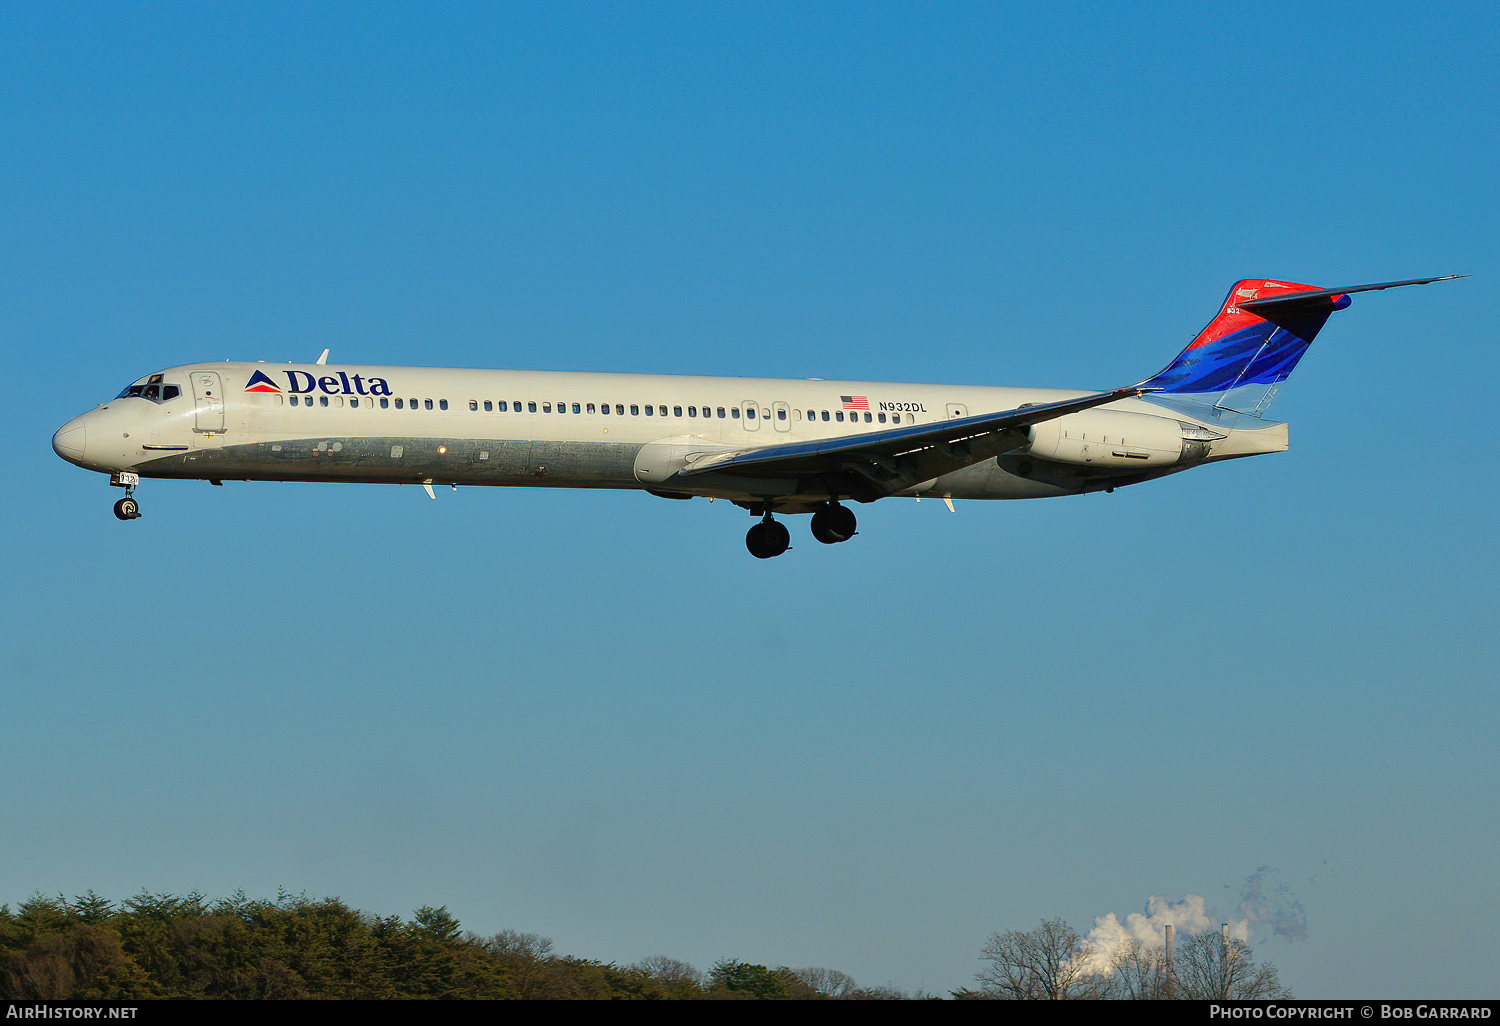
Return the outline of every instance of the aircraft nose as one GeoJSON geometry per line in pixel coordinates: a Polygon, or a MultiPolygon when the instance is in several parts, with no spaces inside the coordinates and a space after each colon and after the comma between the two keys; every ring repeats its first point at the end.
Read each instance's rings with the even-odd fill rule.
{"type": "Polygon", "coordinates": [[[84,458],[86,431],[82,418],[76,418],[61,427],[53,436],[52,445],[58,455],[71,462],[76,462],[84,458]]]}

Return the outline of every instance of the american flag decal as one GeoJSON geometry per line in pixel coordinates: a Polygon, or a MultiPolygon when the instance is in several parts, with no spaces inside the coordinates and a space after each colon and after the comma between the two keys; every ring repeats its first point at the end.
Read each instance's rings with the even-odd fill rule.
{"type": "Polygon", "coordinates": [[[867,411],[870,409],[868,397],[860,395],[853,396],[845,395],[841,397],[844,410],[856,410],[867,411]]]}

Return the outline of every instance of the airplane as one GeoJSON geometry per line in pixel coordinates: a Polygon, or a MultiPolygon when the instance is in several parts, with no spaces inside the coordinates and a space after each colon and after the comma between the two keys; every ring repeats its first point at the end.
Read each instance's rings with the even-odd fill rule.
{"type": "Polygon", "coordinates": [[[1449,276],[1334,288],[1255,278],[1236,282],[1214,318],[1164,370],[1134,385],[1105,391],[757,378],[328,365],[326,349],[315,364],[198,363],[153,372],[56,431],[52,447],[64,460],[104,474],[125,491],[113,513],[127,522],[141,516],[133,491],[143,478],[384,483],[450,485],[636,489],[667,499],[725,499],[759,519],[746,534],[746,547],[757,559],[776,557],[790,548],[790,533],[776,515],[811,513],[811,535],[831,545],[854,538],[858,519],[845,500],[866,503],[888,497],[954,499],[1021,499],[1110,491],[1200,466],[1288,449],[1288,426],[1261,415],[1333,311],[1348,307],[1351,294],[1462,278],[1449,276]]]}

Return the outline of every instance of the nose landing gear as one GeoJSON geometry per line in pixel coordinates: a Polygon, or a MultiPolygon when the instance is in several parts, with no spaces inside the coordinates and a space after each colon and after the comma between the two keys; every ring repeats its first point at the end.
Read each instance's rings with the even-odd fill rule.
{"type": "Polygon", "coordinates": [[[125,487],[125,497],[115,503],[113,509],[114,514],[119,520],[126,521],[136,519],[141,516],[138,503],[133,497],[134,487],[140,482],[137,474],[125,472],[119,472],[111,476],[111,485],[125,487]]]}

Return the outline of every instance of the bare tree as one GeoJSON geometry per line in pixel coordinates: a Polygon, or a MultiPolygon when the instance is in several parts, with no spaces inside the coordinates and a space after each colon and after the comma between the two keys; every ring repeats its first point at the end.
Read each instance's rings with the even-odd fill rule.
{"type": "Polygon", "coordinates": [[[510,930],[504,930],[481,942],[484,949],[496,957],[505,970],[508,980],[522,999],[530,999],[540,995],[553,967],[553,939],[533,933],[510,930]]]}
{"type": "Polygon", "coordinates": [[[1291,998],[1291,992],[1280,984],[1276,968],[1270,964],[1256,964],[1250,946],[1219,932],[1205,932],[1179,945],[1176,959],[1177,981],[1177,997],[1193,1000],[1262,1000],[1291,998]]]}
{"type": "Polygon", "coordinates": [[[663,955],[653,955],[641,960],[635,967],[660,982],[665,989],[677,996],[694,995],[701,991],[703,984],[703,974],[689,963],[663,955]]]}
{"type": "Polygon", "coordinates": [[[553,945],[552,939],[538,934],[506,929],[483,941],[484,946],[494,954],[503,958],[516,956],[537,962],[551,956],[553,945]]]}
{"type": "Polygon", "coordinates": [[[801,981],[819,993],[831,999],[846,999],[854,997],[860,990],[855,980],[844,972],[834,969],[819,967],[805,967],[791,970],[801,981]]]}
{"type": "Polygon", "coordinates": [[[1093,952],[1072,927],[1061,919],[1043,920],[1035,929],[992,935],[982,950],[981,958],[990,964],[975,975],[986,996],[1021,1000],[1094,998],[1106,996],[1108,979],[1091,971],[1089,965],[1093,952]]]}
{"type": "Polygon", "coordinates": [[[1122,999],[1151,1000],[1165,999],[1172,996],[1164,947],[1146,947],[1139,939],[1129,938],[1110,958],[1111,974],[1109,982],[1109,996],[1122,999]]]}

